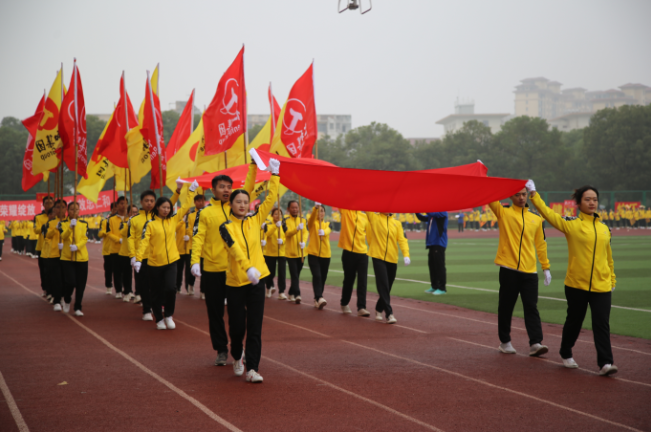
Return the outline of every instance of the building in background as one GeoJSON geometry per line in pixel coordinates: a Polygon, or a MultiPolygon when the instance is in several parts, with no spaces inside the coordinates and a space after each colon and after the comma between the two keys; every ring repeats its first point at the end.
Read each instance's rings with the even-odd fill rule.
{"type": "Polygon", "coordinates": [[[440,138],[436,138],[431,137],[427,138],[405,138],[410,144],[412,147],[416,145],[416,143],[420,143],[429,144],[433,142],[440,141],[440,138]]]}
{"type": "MultiPolygon", "coordinates": [[[[181,115],[187,103],[187,101],[176,101],[176,102],[169,105],[173,107],[172,110],[176,111],[179,115],[181,115]]],[[[195,106],[193,106],[193,113],[194,115],[198,114],[202,114],[201,110],[198,109],[195,104],[195,106]]]]}
{"type": "Polygon", "coordinates": [[[492,133],[496,133],[500,131],[502,125],[512,116],[508,113],[494,113],[476,114],[474,111],[474,101],[469,101],[461,102],[457,99],[455,106],[455,113],[448,116],[436,122],[444,127],[445,134],[452,133],[460,129],[467,121],[475,120],[490,128],[492,133]]]}
{"type": "MultiPolygon", "coordinates": [[[[352,129],[352,115],[317,114],[318,139],[327,135],[334,138],[346,133],[352,129]]],[[[263,126],[267,121],[269,117],[269,114],[247,114],[247,122],[248,128],[258,125],[263,126]]]]}

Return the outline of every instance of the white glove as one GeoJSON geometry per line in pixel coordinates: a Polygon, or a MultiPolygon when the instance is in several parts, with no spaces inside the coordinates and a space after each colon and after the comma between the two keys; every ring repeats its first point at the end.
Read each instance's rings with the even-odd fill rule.
{"type": "Polygon", "coordinates": [[[136,262],[136,258],[134,257],[132,257],[130,261],[130,263],[132,267],[134,266],[136,262]]]}
{"type": "Polygon", "coordinates": [[[195,179],[190,186],[189,190],[191,191],[189,192],[194,192],[199,186],[198,182],[195,179]]]}
{"type": "Polygon", "coordinates": [[[410,265],[411,261],[409,257],[404,257],[404,262],[405,266],[406,266],[410,265]]]}
{"type": "Polygon", "coordinates": [[[325,236],[325,233],[323,229],[319,229],[318,231],[318,235],[321,236],[325,236]]]}
{"type": "Polygon", "coordinates": [[[70,247],[70,251],[73,252],[74,252],[78,251],[78,247],[76,245],[72,244],[68,247],[70,247]]]}
{"type": "Polygon", "coordinates": [[[184,241],[187,242],[190,240],[190,237],[187,235],[186,234],[183,238],[184,241]]]}
{"type": "Polygon", "coordinates": [[[135,271],[137,272],[135,273],[139,273],[139,272],[141,268],[142,264],[141,262],[136,262],[133,266],[135,271]]]}
{"type": "Polygon", "coordinates": [[[615,291],[616,287],[614,286],[612,286],[612,291],[615,291]]]}
{"type": "Polygon", "coordinates": [[[247,270],[247,276],[248,280],[254,285],[258,285],[261,274],[255,267],[252,267],[247,270]]]}
{"type": "Polygon", "coordinates": [[[266,246],[267,243],[266,240],[261,240],[261,246],[264,246],[262,247],[266,246]]]}
{"type": "Polygon", "coordinates": [[[282,238],[278,238],[278,245],[282,245],[283,244],[283,240],[282,238]]]}
{"type": "Polygon", "coordinates": [[[526,183],[525,185],[526,189],[530,192],[534,192],[536,191],[535,182],[534,184],[533,180],[529,179],[526,183]]]}
{"type": "Polygon", "coordinates": [[[544,275],[544,284],[545,286],[549,286],[551,282],[552,278],[552,276],[550,270],[545,270],[543,271],[544,275]]]}
{"type": "Polygon", "coordinates": [[[58,249],[61,250],[63,249],[63,243],[58,243],[58,249]]]}
{"type": "Polygon", "coordinates": [[[183,188],[184,183],[179,176],[176,180],[177,191],[183,188]]]}
{"type": "Polygon", "coordinates": [[[121,243],[122,245],[123,240],[121,237],[119,240],[120,245],[121,243]]]}
{"type": "Polygon", "coordinates": [[[304,229],[304,225],[301,221],[301,223],[299,223],[298,228],[298,230],[302,230],[304,229]]]}
{"type": "Polygon", "coordinates": [[[279,174],[280,161],[276,160],[278,159],[271,158],[270,157],[269,162],[267,167],[267,171],[271,172],[273,174],[279,174]]]}
{"type": "Polygon", "coordinates": [[[314,203],[315,207],[318,206],[322,205],[320,204],[322,203],[316,202],[314,203]]]}
{"type": "Polygon", "coordinates": [[[301,249],[304,249],[305,245],[305,244],[304,242],[300,242],[299,244],[301,249]]]}
{"type": "Polygon", "coordinates": [[[72,227],[76,226],[77,222],[77,220],[75,219],[71,219],[70,222],[70,226],[72,227]]]}
{"type": "Polygon", "coordinates": [[[282,223],[281,221],[278,221],[274,224],[278,227],[281,227],[282,223]]]}
{"type": "Polygon", "coordinates": [[[193,264],[191,268],[191,274],[196,277],[201,277],[200,264],[193,264]]]}
{"type": "Polygon", "coordinates": [[[262,223],[261,227],[263,230],[266,226],[266,222],[263,222],[263,225],[262,223]]]}

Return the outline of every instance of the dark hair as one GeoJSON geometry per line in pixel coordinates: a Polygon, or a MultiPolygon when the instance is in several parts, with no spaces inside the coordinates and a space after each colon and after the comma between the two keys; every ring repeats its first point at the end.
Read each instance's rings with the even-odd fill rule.
{"type": "Polygon", "coordinates": [[[287,205],[288,210],[290,208],[292,203],[296,203],[298,206],[298,201],[296,200],[290,200],[287,205]]]}
{"type": "Polygon", "coordinates": [[[173,205],[171,201],[166,197],[162,197],[158,198],[152,211],[152,215],[158,216],[158,210],[161,205],[167,202],[170,206],[170,211],[167,216],[166,218],[170,218],[173,217],[173,205]]]}
{"type": "Polygon", "coordinates": [[[145,197],[149,196],[153,196],[156,201],[156,193],[152,190],[145,190],[147,191],[142,192],[140,196],[140,201],[144,200],[145,197]]]}
{"type": "Polygon", "coordinates": [[[203,194],[199,194],[194,197],[194,202],[198,201],[199,200],[205,200],[205,196],[203,194]]]}
{"type": "Polygon", "coordinates": [[[234,199],[237,195],[242,194],[246,194],[249,198],[250,200],[250,196],[249,194],[246,190],[242,189],[237,189],[230,194],[229,201],[232,206],[232,204],[234,199]]]}
{"type": "Polygon", "coordinates": [[[131,205],[132,210],[134,208],[139,211],[139,208],[135,205],[131,205]]]}
{"type": "Polygon", "coordinates": [[[54,206],[57,206],[55,205],[62,203],[60,204],[64,204],[64,207],[65,205],[67,209],[68,204],[65,200],[61,199],[59,199],[54,202],[54,206]]]}
{"type": "Polygon", "coordinates": [[[595,192],[597,196],[597,199],[599,199],[599,193],[598,189],[592,186],[588,185],[584,185],[584,186],[574,190],[574,192],[571,196],[571,198],[575,201],[577,205],[580,205],[583,196],[586,191],[591,190],[595,192]]]}
{"type": "Polygon", "coordinates": [[[70,209],[70,207],[74,204],[75,204],[79,207],[80,207],[78,202],[77,202],[73,200],[73,202],[72,200],[69,204],[68,202],[67,208],[70,209]]]}
{"type": "Polygon", "coordinates": [[[126,200],[128,204],[128,201],[126,197],[125,196],[121,196],[120,198],[119,196],[116,202],[116,204],[119,204],[121,201],[126,200]]]}
{"type": "Polygon", "coordinates": [[[218,182],[223,181],[233,185],[233,181],[229,176],[225,175],[221,174],[223,175],[218,175],[213,178],[211,183],[212,187],[212,188],[216,188],[218,182]]]}
{"type": "Polygon", "coordinates": [[[280,209],[276,207],[272,209],[271,212],[272,218],[275,213],[275,212],[280,211],[280,216],[281,220],[283,216],[282,210],[280,210],[280,209]]]}
{"type": "Polygon", "coordinates": [[[42,204],[46,203],[44,202],[48,200],[49,200],[53,201],[53,197],[49,195],[46,195],[42,200],[42,204]]]}
{"type": "Polygon", "coordinates": [[[116,204],[115,202],[114,202],[110,204],[110,210],[113,210],[116,204]]]}

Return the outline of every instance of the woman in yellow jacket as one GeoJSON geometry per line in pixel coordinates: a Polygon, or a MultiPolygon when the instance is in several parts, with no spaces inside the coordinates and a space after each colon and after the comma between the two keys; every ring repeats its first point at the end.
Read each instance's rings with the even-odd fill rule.
{"type": "Polygon", "coordinates": [[[392,324],[396,323],[390,303],[390,292],[397,273],[398,251],[398,245],[402,251],[405,266],[410,264],[408,241],[405,237],[401,222],[393,218],[392,214],[367,212],[369,226],[373,240],[370,244],[368,255],[372,258],[377,290],[380,297],[376,305],[376,321],[383,321],[382,312],[385,312],[387,323],[392,324]]]}
{"type": "Polygon", "coordinates": [[[0,262],[2,259],[2,253],[4,242],[5,237],[5,233],[8,231],[6,225],[5,221],[0,221],[0,262]]]}
{"type": "Polygon", "coordinates": [[[75,293],[74,315],[79,317],[83,316],[82,307],[82,302],[88,276],[88,252],[86,246],[89,232],[88,223],[84,220],[78,219],[79,213],[79,204],[74,201],[68,204],[68,220],[59,224],[58,228],[63,245],[61,252],[61,266],[63,277],[63,312],[68,313],[70,309],[73,290],[75,293]]]}
{"type": "Polygon", "coordinates": [[[563,329],[560,353],[566,368],[579,368],[572,356],[572,349],[580,333],[588,305],[591,311],[593,335],[596,348],[600,375],[609,375],[618,371],[614,364],[610,338],[609,316],[611,307],[612,292],[615,288],[616,282],[611,246],[611,233],[607,226],[601,222],[597,213],[599,193],[595,187],[584,186],[576,190],[572,196],[576,203],[579,212],[577,217],[564,218],[549,209],[536,191],[534,182],[530,180],[525,184],[530,193],[531,200],[543,217],[554,227],[565,234],[568,245],[568,266],[565,281],[565,293],[568,305],[566,319],[563,329]]]}
{"type": "MultiPolygon", "coordinates": [[[[177,292],[180,294],[183,281],[184,270],[188,261],[188,256],[191,248],[190,237],[188,233],[188,216],[186,215],[178,222],[176,230],[176,241],[177,249],[179,252],[180,258],[177,262],[176,287],[177,292]]],[[[193,289],[191,291],[188,285],[188,279],[186,278],[185,283],[185,287],[187,295],[194,295],[193,289]]]]}
{"type": "Polygon", "coordinates": [[[152,218],[145,223],[141,240],[136,253],[134,268],[138,273],[142,265],[142,261],[148,252],[147,272],[148,271],[152,308],[157,330],[175,329],[173,318],[177,290],[175,285],[176,279],[177,262],[180,258],[176,242],[176,232],[178,224],[190,209],[198,185],[196,181],[191,185],[185,201],[178,213],[173,213],[173,205],[170,199],[163,197],[158,198],[152,212],[152,218]],[[164,317],[162,309],[164,305],[164,317]]]}
{"type": "Polygon", "coordinates": [[[64,200],[60,199],[55,204],[50,215],[50,220],[42,228],[44,234],[45,240],[42,251],[42,255],[45,262],[45,272],[48,282],[48,296],[50,303],[54,303],[54,311],[62,311],[61,301],[63,281],[62,277],[60,261],[60,253],[63,248],[63,244],[60,240],[60,233],[58,229],[59,223],[66,220],[67,204],[64,200]]]}
{"type": "Polygon", "coordinates": [[[274,208],[271,213],[272,219],[272,223],[266,223],[264,228],[263,251],[266,264],[270,272],[269,276],[265,280],[267,298],[269,298],[275,293],[274,280],[276,273],[276,268],[278,268],[278,279],[279,301],[288,299],[284,293],[286,288],[286,267],[285,248],[286,232],[288,228],[283,218],[282,212],[279,208],[274,208]]]}
{"type": "Polygon", "coordinates": [[[325,207],[319,203],[316,203],[308,220],[308,229],[312,240],[309,244],[307,249],[308,257],[308,262],[312,275],[312,280],[314,295],[314,307],[321,310],[327,305],[327,301],[323,297],[323,293],[328,273],[331,257],[330,241],[329,236],[331,232],[330,223],[324,221],[325,217],[325,207]]]}
{"type": "Polygon", "coordinates": [[[268,169],[272,172],[267,196],[257,212],[247,217],[250,195],[243,189],[234,190],[230,196],[231,214],[229,219],[219,227],[220,234],[228,251],[229,259],[226,277],[231,353],[234,359],[233,368],[236,376],[241,376],[244,372],[243,356],[246,355],[246,382],[260,383],[264,380],[258,372],[261,353],[261,333],[264,313],[265,293],[264,279],[270,275],[263,255],[260,237],[261,226],[275,202],[278,192],[280,162],[270,158],[268,169]],[[246,350],[243,354],[243,341],[246,333],[246,350]]]}

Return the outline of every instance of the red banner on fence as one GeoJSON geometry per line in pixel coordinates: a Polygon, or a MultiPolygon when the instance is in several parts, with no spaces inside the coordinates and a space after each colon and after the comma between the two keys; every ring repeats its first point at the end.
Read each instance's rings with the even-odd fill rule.
{"type": "Polygon", "coordinates": [[[564,206],[564,216],[575,216],[577,215],[576,210],[576,202],[573,200],[565,200],[563,204],[564,206]]]}
{"type": "Polygon", "coordinates": [[[639,206],[640,208],[641,202],[642,201],[621,202],[622,201],[618,202],[615,202],[615,211],[619,211],[621,207],[624,207],[624,209],[629,209],[634,211],[638,209],[639,206]]]}
{"type": "MultiPolygon", "coordinates": [[[[0,201],[0,220],[31,220],[36,215],[42,212],[43,208],[42,203],[42,197],[48,193],[42,193],[40,199],[36,200],[12,201],[0,201]]],[[[76,196],[80,207],[80,214],[85,215],[109,212],[112,199],[113,191],[105,191],[100,192],[97,204],[90,201],[81,195],[76,196]]],[[[67,196],[63,198],[68,203],[73,201],[73,196],[67,196]]]]}

